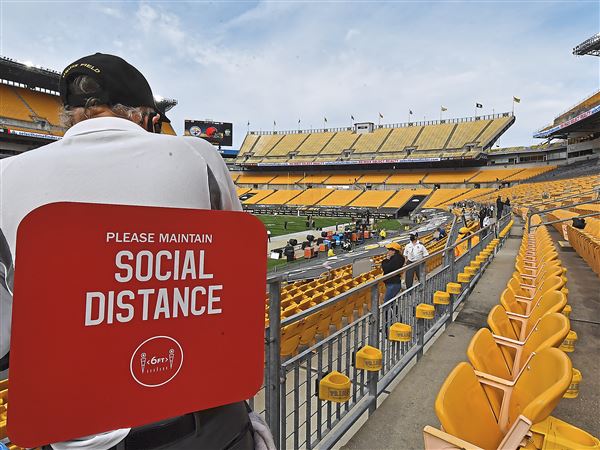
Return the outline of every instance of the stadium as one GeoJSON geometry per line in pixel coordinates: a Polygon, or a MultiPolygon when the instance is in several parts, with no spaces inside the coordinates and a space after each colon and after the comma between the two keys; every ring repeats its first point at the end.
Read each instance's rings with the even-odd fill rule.
{"type": "MultiPolygon", "coordinates": [[[[264,383],[248,404],[268,423],[277,449],[381,448],[600,449],[597,409],[600,402],[600,370],[597,363],[600,274],[600,94],[598,90],[555,117],[552,123],[530,132],[540,143],[521,147],[498,147],[497,142],[518,120],[514,110],[492,114],[397,123],[353,122],[352,126],[281,131],[248,130],[238,151],[220,148],[232,127],[222,122],[185,124],[185,135],[208,139],[224,157],[243,210],[261,219],[270,238],[264,256],[269,268],[264,298],[265,342],[264,383]],[[415,233],[428,254],[392,273],[384,273],[381,266],[392,243],[405,248],[415,233]],[[386,281],[399,273],[404,279],[399,293],[385,301],[386,281]]],[[[62,138],[66,130],[60,123],[59,72],[4,57],[0,58],[0,158],[14,158],[62,138]]],[[[6,432],[10,377],[4,371],[0,387],[0,439],[9,449],[19,449],[6,432]]],[[[600,56],[600,35],[595,35],[573,48],[574,55],[600,56]]],[[[159,110],[169,112],[184,100],[156,97],[159,110]]],[[[176,135],[174,126],[164,123],[162,134],[176,135]]]]}

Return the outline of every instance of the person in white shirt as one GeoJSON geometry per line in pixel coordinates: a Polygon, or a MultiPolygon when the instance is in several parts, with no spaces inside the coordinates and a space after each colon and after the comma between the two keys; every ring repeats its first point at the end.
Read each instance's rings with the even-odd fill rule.
{"type": "MultiPolygon", "coordinates": [[[[71,63],[62,73],[59,88],[64,107],[62,113],[64,124],[69,128],[62,139],[38,149],[0,161],[0,178],[2,182],[0,193],[0,279],[2,319],[0,334],[0,361],[8,367],[8,353],[10,346],[10,319],[12,307],[12,275],[16,260],[16,234],[19,223],[33,209],[49,203],[62,201],[203,209],[242,210],[235,188],[224,162],[212,145],[202,139],[158,134],[163,118],[155,103],[149,84],[138,70],[119,57],[96,53],[71,63]]],[[[66,442],[52,444],[44,447],[55,449],[106,450],[115,448],[140,449],[170,449],[223,448],[236,441],[236,449],[253,449],[255,443],[247,408],[244,401],[174,418],[139,428],[115,430],[66,442]]],[[[38,370],[32,361],[32,370],[38,370]]]]}
{"type": "MultiPolygon", "coordinates": [[[[404,256],[406,260],[406,265],[412,264],[428,256],[429,253],[424,245],[419,241],[416,233],[410,233],[410,242],[405,247],[404,252],[404,256]]],[[[407,269],[405,277],[406,288],[408,289],[413,286],[415,275],[419,281],[419,275],[418,266],[407,269]]]]}

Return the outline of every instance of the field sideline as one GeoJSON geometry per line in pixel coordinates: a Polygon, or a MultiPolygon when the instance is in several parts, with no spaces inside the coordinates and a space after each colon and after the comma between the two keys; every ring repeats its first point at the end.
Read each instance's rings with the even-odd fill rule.
{"type": "MultiPolygon", "coordinates": [[[[267,229],[271,231],[271,236],[274,237],[286,234],[294,233],[302,231],[310,231],[315,229],[306,227],[307,216],[303,215],[299,216],[277,215],[256,215],[263,223],[267,229]],[[284,226],[287,221],[287,230],[284,226]]],[[[350,219],[341,217],[336,218],[330,217],[318,217],[316,216],[311,219],[315,221],[315,228],[320,228],[333,225],[347,223],[350,219]]]]}

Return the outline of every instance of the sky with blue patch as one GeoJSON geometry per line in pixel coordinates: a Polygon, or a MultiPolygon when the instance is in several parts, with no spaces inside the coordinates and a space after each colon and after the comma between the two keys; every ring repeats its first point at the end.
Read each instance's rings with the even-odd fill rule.
{"type": "Polygon", "coordinates": [[[565,110],[600,88],[600,57],[573,57],[571,48],[600,30],[600,1],[557,1],[323,2],[306,1],[284,2],[186,2],[102,2],[0,1],[0,55],[58,70],[79,57],[98,51],[120,55],[144,72],[156,94],[177,99],[179,103],[169,114],[177,133],[182,133],[184,119],[209,119],[234,122],[234,148],[240,148],[249,121],[251,130],[273,130],[275,120],[277,130],[306,129],[323,127],[325,116],[329,127],[349,126],[352,119],[377,122],[380,112],[384,117],[382,123],[406,122],[412,109],[412,121],[440,119],[440,106],[447,107],[444,118],[474,116],[476,103],[482,103],[479,115],[511,111],[513,95],[523,100],[515,106],[516,124],[498,140],[501,147],[539,143],[531,135],[565,110]]]}

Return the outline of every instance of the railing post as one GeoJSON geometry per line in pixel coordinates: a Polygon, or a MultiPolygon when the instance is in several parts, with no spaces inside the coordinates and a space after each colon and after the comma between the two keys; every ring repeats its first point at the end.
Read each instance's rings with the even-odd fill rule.
{"type": "MultiPolygon", "coordinates": [[[[370,345],[376,348],[380,348],[379,340],[380,332],[384,334],[386,330],[382,330],[383,324],[380,320],[379,307],[379,297],[378,284],[374,284],[371,288],[371,299],[369,323],[369,333],[368,340],[370,345]]],[[[367,379],[367,383],[369,394],[371,398],[369,406],[369,416],[374,413],[377,407],[377,387],[379,375],[378,372],[368,372],[367,379]]]]}
{"type": "Polygon", "coordinates": [[[266,340],[267,352],[265,390],[266,421],[272,433],[276,447],[281,448],[280,424],[281,412],[280,407],[281,403],[280,399],[281,395],[280,381],[281,375],[280,346],[280,327],[281,329],[280,301],[281,279],[277,278],[269,282],[269,326],[266,331],[266,340]]]}
{"type": "MultiPolygon", "coordinates": [[[[420,303],[425,302],[425,299],[427,291],[426,287],[427,283],[426,276],[426,262],[421,262],[418,267],[419,281],[419,285],[417,293],[417,304],[420,303]]],[[[424,345],[425,323],[425,319],[416,319],[417,333],[417,362],[421,359],[423,355],[424,345]]],[[[414,314],[416,315],[416,304],[414,314]]]]}
{"type": "MultiPolygon", "coordinates": [[[[447,248],[448,256],[448,262],[450,277],[450,281],[455,281],[457,276],[455,262],[454,248],[447,248]]],[[[448,310],[449,312],[446,325],[447,326],[451,324],[453,320],[454,305],[455,299],[455,294],[450,294],[450,302],[448,306],[448,310]]]]}

